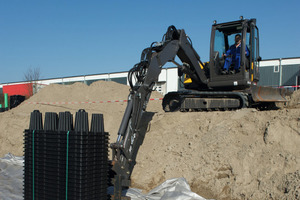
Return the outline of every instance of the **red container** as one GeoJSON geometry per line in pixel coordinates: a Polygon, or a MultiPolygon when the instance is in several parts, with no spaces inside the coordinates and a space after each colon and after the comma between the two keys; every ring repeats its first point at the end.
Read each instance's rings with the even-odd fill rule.
{"type": "Polygon", "coordinates": [[[20,95],[28,97],[32,96],[33,92],[32,83],[24,83],[26,84],[21,84],[7,85],[3,86],[3,93],[7,93],[9,97],[10,96],[15,95],[20,95]]]}

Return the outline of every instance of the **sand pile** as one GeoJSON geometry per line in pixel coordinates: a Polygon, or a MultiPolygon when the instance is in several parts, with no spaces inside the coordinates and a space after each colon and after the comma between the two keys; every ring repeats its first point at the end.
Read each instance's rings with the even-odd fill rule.
{"type": "Polygon", "coordinates": [[[300,108],[300,89],[296,91],[295,91],[292,95],[290,100],[287,105],[288,105],[288,108],[300,108]]]}
{"type": "MultiPolygon", "coordinates": [[[[161,101],[150,101],[147,109],[153,117],[143,144],[140,149],[137,158],[137,164],[132,174],[133,186],[147,191],[168,179],[176,177],[183,177],[187,179],[193,191],[206,198],[226,199],[300,199],[300,108],[298,102],[300,102],[300,90],[293,95],[288,107],[275,111],[257,111],[253,109],[246,109],[235,111],[218,112],[164,113],[161,107],[161,101]]],[[[28,104],[28,102],[57,102],[125,100],[129,93],[129,87],[112,82],[104,82],[100,81],[88,86],[78,83],[69,86],[57,85],[49,85],[18,107],[7,112],[0,114],[0,153],[2,157],[8,152],[18,155],[23,155],[23,130],[28,128],[30,112],[37,109],[43,112],[55,112],[70,111],[74,113],[81,108],[85,109],[89,114],[96,113],[104,113],[105,128],[110,134],[111,143],[116,140],[117,132],[126,106],[124,102],[114,103],[37,105],[28,104]]],[[[154,92],[152,98],[162,97],[159,93],[154,92]]]]}

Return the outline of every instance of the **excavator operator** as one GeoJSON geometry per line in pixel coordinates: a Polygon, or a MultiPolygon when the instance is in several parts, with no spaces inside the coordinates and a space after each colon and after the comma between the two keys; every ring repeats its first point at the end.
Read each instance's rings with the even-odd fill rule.
{"type": "MultiPolygon", "coordinates": [[[[241,42],[241,36],[240,34],[236,34],[235,37],[235,44],[231,45],[229,49],[227,50],[226,54],[223,54],[224,57],[226,57],[225,62],[223,69],[222,74],[226,74],[230,73],[231,74],[238,73],[240,68],[240,60],[241,42]],[[233,64],[234,66],[234,71],[232,70],[230,70],[230,66],[233,64]]],[[[249,56],[249,51],[247,45],[246,48],[245,52],[246,56],[249,56]]]]}

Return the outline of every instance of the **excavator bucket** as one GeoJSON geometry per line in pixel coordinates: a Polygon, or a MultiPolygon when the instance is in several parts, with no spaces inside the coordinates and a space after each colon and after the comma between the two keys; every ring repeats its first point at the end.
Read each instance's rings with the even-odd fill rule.
{"type": "Polygon", "coordinates": [[[285,102],[287,101],[285,97],[288,90],[281,88],[264,87],[262,86],[252,85],[250,89],[251,94],[254,102],[285,102]]]}

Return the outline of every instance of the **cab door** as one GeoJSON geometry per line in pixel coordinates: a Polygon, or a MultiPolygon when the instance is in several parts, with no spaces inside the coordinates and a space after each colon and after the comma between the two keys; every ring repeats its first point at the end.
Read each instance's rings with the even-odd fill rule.
{"type": "Polygon", "coordinates": [[[259,62],[261,59],[261,57],[259,55],[259,31],[255,23],[252,23],[251,26],[251,39],[250,37],[251,43],[251,49],[252,47],[250,58],[250,80],[255,83],[259,81],[260,76],[259,71],[259,62]]]}

